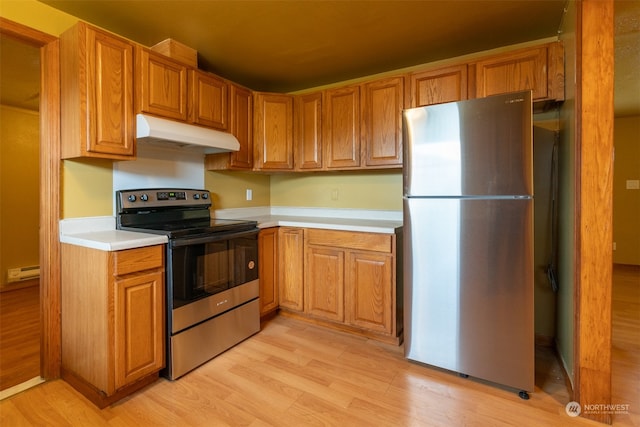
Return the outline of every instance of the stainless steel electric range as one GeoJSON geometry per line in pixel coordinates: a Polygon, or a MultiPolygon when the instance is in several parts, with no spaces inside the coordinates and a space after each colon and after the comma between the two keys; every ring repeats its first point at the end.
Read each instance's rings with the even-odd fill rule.
{"type": "Polygon", "coordinates": [[[117,229],[166,235],[169,240],[166,251],[166,298],[167,302],[166,321],[167,338],[166,343],[166,367],[161,374],[170,379],[176,379],[259,331],[260,327],[259,308],[258,247],[257,242],[258,230],[256,221],[216,219],[210,216],[211,199],[208,190],[191,189],[160,188],[156,189],[121,190],[116,192],[117,229]]]}

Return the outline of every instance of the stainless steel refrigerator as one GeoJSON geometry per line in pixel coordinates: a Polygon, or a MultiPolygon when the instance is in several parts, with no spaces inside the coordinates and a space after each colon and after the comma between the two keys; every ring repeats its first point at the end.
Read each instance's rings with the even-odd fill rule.
{"type": "Polygon", "coordinates": [[[532,111],[531,92],[523,92],[405,110],[403,114],[405,161],[403,173],[404,197],[404,311],[405,355],[408,359],[518,389],[524,399],[534,388],[534,357],[532,111]]]}

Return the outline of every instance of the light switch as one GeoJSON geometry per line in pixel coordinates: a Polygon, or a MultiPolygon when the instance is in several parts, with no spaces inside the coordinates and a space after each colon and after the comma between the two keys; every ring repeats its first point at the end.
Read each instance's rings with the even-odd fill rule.
{"type": "Polygon", "coordinates": [[[251,201],[252,199],[252,189],[246,189],[246,199],[247,201],[251,201]]]}
{"type": "Polygon", "coordinates": [[[631,190],[636,190],[640,189],[640,180],[626,180],[626,189],[631,190]]]}

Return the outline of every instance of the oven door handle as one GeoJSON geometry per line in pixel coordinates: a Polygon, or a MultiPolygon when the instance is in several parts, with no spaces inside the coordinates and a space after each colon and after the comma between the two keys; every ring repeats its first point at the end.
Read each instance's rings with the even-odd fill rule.
{"type": "Polygon", "coordinates": [[[178,247],[210,243],[253,236],[258,234],[258,228],[238,232],[218,233],[209,234],[205,236],[178,238],[170,240],[171,247],[178,247]]]}

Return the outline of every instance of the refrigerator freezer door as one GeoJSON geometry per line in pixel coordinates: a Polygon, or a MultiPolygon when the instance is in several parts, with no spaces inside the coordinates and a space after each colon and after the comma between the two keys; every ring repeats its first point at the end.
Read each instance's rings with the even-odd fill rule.
{"type": "Polygon", "coordinates": [[[403,114],[405,154],[404,181],[404,194],[408,196],[476,196],[533,195],[532,162],[531,92],[522,92],[514,94],[503,95],[405,110],[403,114]]]}
{"type": "Polygon", "coordinates": [[[405,354],[407,358],[526,391],[532,391],[534,387],[533,250],[532,229],[533,200],[529,199],[497,199],[410,198],[404,200],[405,223],[404,247],[405,307],[405,354]]]}

